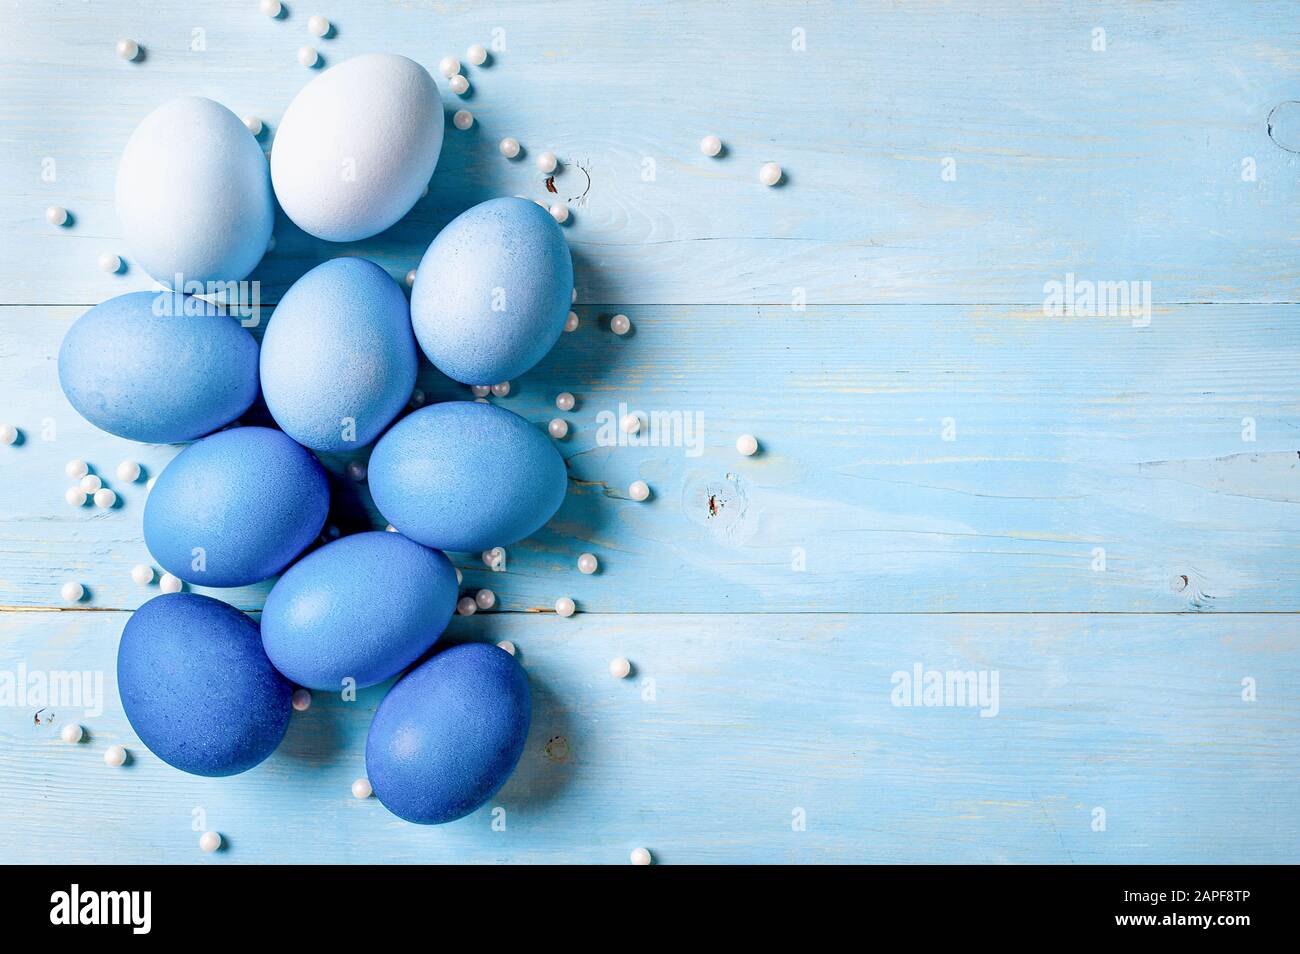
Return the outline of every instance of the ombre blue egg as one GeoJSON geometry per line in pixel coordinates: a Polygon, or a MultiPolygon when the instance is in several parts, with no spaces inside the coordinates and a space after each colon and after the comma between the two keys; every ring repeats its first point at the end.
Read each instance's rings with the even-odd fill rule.
{"type": "Polygon", "coordinates": [[[378,442],[369,461],[369,484],[374,503],[386,519],[405,536],[432,548],[451,551],[479,551],[516,542],[541,528],[561,506],[568,484],[565,464],[548,435],[516,414],[494,405],[471,402],[448,402],[425,407],[401,419],[378,442]]]}
{"type": "Polygon", "coordinates": [[[451,379],[471,385],[489,385],[519,377],[544,357],[562,333],[571,302],[573,271],[569,249],[560,227],[545,209],[528,199],[502,198],[479,203],[450,222],[433,240],[419,264],[411,298],[411,312],[415,335],[428,359],[451,379]]]}
{"type": "Polygon", "coordinates": [[[306,556],[283,574],[267,597],[261,623],[263,645],[270,660],[279,671],[295,683],[313,689],[338,691],[349,678],[359,687],[370,686],[392,677],[420,657],[440,636],[454,611],[458,589],[455,569],[445,555],[392,532],[368,532],[338,539],[306,556]]]}
{"type": "Polygon", "coordinates": [[[292,285],[274,311],[263,338],[260,365],[262,390],[268,407],[277,424],[299,443],[321,452],[346,451],[371,443],[406,405],[415,386],[418,359],[406,297],[396,282],[380,267],[364,259],[347,257],[327,261],[308,272],[292,285]]]}
{"type": "Polygon", "coordinates": [[[218,600],[197,594],[177,593],[157,596],[140,607],[125,625],[117,651],[117,689],[127,718],[143,744],[160,759],[183,771],[200,776],[228,776],[248,770],[266,759],[282,741],[290,719],[292,686],[266,659],[256,624],[245,614],[218,600]]]}
{"type": "Polygon", "coordinates": [[[143,518],[144,538],[150,552],[164,569],[187,582],[216,587],[233,587],[259,582],[280,572],[319,536],[329,509],[329,488],[323,468],[311,453],[279,430],[256,427],[240,427],[214,434],[189,446],[163,469],[146,501],[143,518]]]}
{"type": "Polygon", "coordinates": [[[71,405],[91,424],[114,435],[149,443],[172,443],[193,440],[229,424],[249,409],[258,393],[258,345],[246,329],[219,308],[203,300],[169,291],[155,292],[140,291],[112,298],[90,309],[75,322],[64,337],[57,360],[60,384],[71,405]]]}
{"type": "Polygon", "coordinates": [[[366,746],[366,774],[378,799],[394,814],[416,824],[439,824],[459,819],[483,805],[507,781],[522,753],[532,717],[527,675],[512,655],[490,644],[459,645],[440,652],[403,676],[382,700],[369,730],[366,746]]]}

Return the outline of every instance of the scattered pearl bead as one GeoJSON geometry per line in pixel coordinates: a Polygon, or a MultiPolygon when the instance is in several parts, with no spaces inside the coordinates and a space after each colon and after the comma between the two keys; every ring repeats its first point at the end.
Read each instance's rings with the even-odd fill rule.
{"type": "Polygon", "coordinates": [[[611,332],[621,336],[627,334],[631,327],[630,319],[625,315],[621,314],[616,314],[611,318],[610,325],[611,332]]]}
{"type": "Polygon", "coordinates": [[[69,478],[78,480],[89,472],[88,464],[83,459],[74,459],[69,461],[65,466],[65,475],[69,478]]]}
{"type": "Polygon", "coordinates": [[[640,430],[641,425],[640,420],[636,415],[628,414],[623,417],[621,421],[621,428],[623,432],[630,435],[635,434],[640,430]]]}
{"type": "Polygon", "coordinates": [[[151,476],[146,482],[145,488],[147,492],[152,490],[156,482],[157,478],[156,476],[151,476]]]}
{"type": "Polygon", "coordinates": [[[292,692],[291,703],[293,709],[300,712],[307,711],[310,707],[312,703],[312,696],[309,690],[300,688],[292,692]]]}
{"type": "Polygon", "coordinates": [[[78,724],[68,724],[63,726],[60,732],[60,737],[63,742],[69,744],[75,744],[81,741],[83,734],[83,728],[78,724]]]}
{"type": "Polygon", "coordinates": [[[520,144],[516,139],[508,137],[500,141],[499,148],[502,155],[508,159],[512,159],[518,156],[520,149],[520,144]]]}
{"type": "Polygon", "coordinates": [[[721,151],[722,147],[722,143],[719,137],[715,135],[707,135],[700,142],[700,149],[703,154],[709,157],[716,157],[721,151]]]}
{"type": "Polygon", "coordinates": [[[569,428],[567,421],[559,418],[555,418],[550,421],[548,425],[548,432],[553,439],[562,439],[567,436],[569,428]]]}
{"type": "Polygon", "coordinates": [[[371,784],[367,778],[358,778],[351,784],[351,793],[354,798],[361,800],[371,797],[373,790],[371,784]]]}
{"type": "Polygon", "coordinates": [[[199,840],[199,846],[202,851],[206,853],[211,853],[219,849],[222,843],[222,838],[220,834],[214,831],[203,832],[199,840]]]}
{"type": "Polygon", "coordinates": [[[506,381],[491,386],[491,391],[493,395],[500,397],[504,397],[509,395],[511,390],[511,386],[510,382],[506,381]]]}
{"type": "Polygon", "coordinates": [[[562,224],[568,220],[570,216],[569,208],[566,204],[558,203],[554,203],[549,206],[548,212],[557,223],[562,224]]]}
{"type": "Polygon", "coordinates": [[[448,79],[460,73],[461,67],[459,60],[451,56],[443,57],[439,64],[439,70],[442,75],[448,79]]]}
{"type": "Polygon", "coordinates": [[[487,51],[483,45],[479,44],[472,44],[466,51],[466,59],[471,65],[480,66],[487,61],[487,51]]]}
{"type": "Polygon", "coordinates": [[[122,461],[117,465],[116,472],[118,478],[123,481],[129,483],[134,483],[139,479],[141,472],[140,466],[137,462],[128,459],[122,461]]]}
{"type": "Polygon", "coordinates": [[[466,596],[459,599],[457,606],[457,614],[464,616],[473,615],[477,610],[477,603],[473,597],[466,596]]]}
{"type": "Polygon", "coordinates": [[[759,179],[762,184],[769,186],[774,186],[782,179],[782,168],[776,163],[770,162],[763,165],[759,171],[759,179]]]}
{"type": "Polygon", "coordinates": [[[426,396],[422,389],[415,388],[412,393],[409,402],[410,406],[414,408],[422,407],[426,402],[426,396]]]}
{"type": "Polygon", "coordinates": [[[464,131],[469,129],[473,125],[474,119],[470,111],[464,109],[456,111],[453,115],[453,125],[458,129],[464,131]]]}
{"type": "Polygon", "coordinates": [[[358,483],[366,481],[368,473],[367,465],[359,461],[353,461],[348,464],[347,471],[349,478],[358,483]]]}
{"type": "Polygon", "coordinates": [[[252,135],[256,138],[263,132],[263,122],[257,117],[249,115],[242,117],[243,123],[252,135]]]}
{"type": "Polygon", "coordinates": [[[122,268],[122,261],[120,257],[112,253],[105,252],[100,254],[98,261],[99,266],[102,271],[111,274],[117,273],[122,268]]]}
{"type": "Polygon", "coordinates": [[[410,269],[405,276],[405,281],[408,287],[413,287],[417,276],[417,269],[410,269]]]}
{"type": "Polygon", "coordinates": [[[55,226],[62,226],[68,221],[68,213],[65,208],[57,206],[49,206],[46,211],[45,216],[48,223],[55,226]]]}
{"type": "Polygon", "coordinates": [[[63,584],[60,591],[60,595],[65,602],[72,603],[76,603],[83,599],[84,595],[84,587],[78,582],[70,581],[63,584]]]}
{"type": "Polygon", "coordinates": [[[141,586],[145,586],[151,583],[154,577],[154,572],[153,568],[147,565],[141,564],[133,567],[131,572],[131,576],[134,582],[141,586]]]}
{"type": "Polygon", "coordinates": [[[80,488],[87,493],[93,493],[101,488],[102,484],[102,480],[97,475],[91,474],[87,474],[81,478],[80,484],[80,488]]]}
{"type": "Polygon", "coordinates": [[[455,568],[456,577],[458,586],[463,583],[463,576],[461,571],[459,568],[455,568]]]}
{"type": "Polygon", "coordinates": [[[758,443],[756,438],[750,434],[743,434],[738,437],[735,445],[738,452],[745,456],[752,456],[758,451],[758,443]]]}
{"type": "Polygon", "coordinates": [[[557,157],[552,152],[542,152],[536,159],[536,165],[540,171],[547,174],[551,173],[557,168],[558,162],[557,157]]]}
{"type": "Polygon", "coordinates": [[[452,92],[458,95],[463,95],[467,93],[469,89],[469,81],[462,75],[458,74],[453,76],[449,79],[449,87],[452,92]]]}
{"type": "Polygon", "coordinates": [[[471,391],[475,397],[485,397],[490,394],[492,390],[491,386],[485,385],[471,385],[471,391]]]}
{"type": "Polygon", "coordinates": [[[329,33],[331,26],[330,22],[326,17],[319,15],[314,15],[308,18],[307,25],[308,31],[313,35],[319,37],[324,37],[329,33]]]}
{"type": "Polygon", "coordinates": [[[482,589],[477,592],[474,598],[477,605],[480,609],[489,610],[495,607],[496,603],[496,597],[493,591],[489,589],[482,589]]]}
{"type": "Polygon", "coordinates": [[[598,561],[594,554],[588,553],[582,553],[577,561],[577,566],[581,573],[588,575],[595,573],[598,568],[598,561]]]}
{"type": "Polygon", "coordinates": [[[315,66],[318,60],[318,54],[315,48],[310,46],[303,46],[298,50],[297,57],[298,62],[303,66],[309,68],[315,66]]]}
{"type": "Polygon", "coordinates": [[[539,199],[534,199],[533,202],[539,207],[546,211],[549,211],[549,207],[546,202],[539,199]]]}
{"type": "Polygon", "coordinates": [[[119,767],[125,764],[127,754],[125,748],[119,744],[115,744],[108,747],[105,752],[103,757],[106,765],[113,767],[119,767]]]}
{"type": "Polygon", "coordinates": [[[631,664],[625,657],[618,657],[610,661],[608,668],[612,676],[619,679],[625,678],[631,673],[631,664]]]}
{"type": "Polygon", "coordinates": [[[642,866],[650,865],[653,861],[651,854],[647,849],[639,847],[633,850],[630,854],[630,861],[633,865],[642,866]]]}
{"type": "Polygon", "coordinates": [[[629,495],[631,499],[638,502],[644,501],[649,498],[650,489],[647,483],[642,480],[636,480],[629,487],[629,495]]]}
{"type": "Polygon", "coordinates": [[[570,311],[567,316],[564,326],[564,332],[573,332],[579,327],[580,321],[579,317],[574,311],[570,311]]]}
{"type": "Polygon", "coordinates": [[[74,507],[80,507],[84,506],[89,496],[77,486],[73,486],[68,488],[65,494],[65,499],[68,504],[74,507]]]}
{"type": "Polygon", "coordinates": [[[513,656],[516,654],[516,646],[509,640],[503,640],[495,644],[501,649],[513,656]]]}
{"type": "Polygon", "coordinates": [[[280,0],[261,0],[260,5],[261,12],[268,17],[275,18],[280,15],[282,8],[280,0]]]}
{"type": "Polygon", "coordinates": [[[566,391],[558,393],[555,399],[555,404],[558,409],[562,411],[572,411],[577,401],[571,392],[566,391]]]}
{"type": "Polygon", "coordinates": [[[563,618],[571,617],[575,613],[576,607],[574,602],[571,598],[563,597],[556,600],[555,605],[555,610],[558,615],[563,618]]]}
{"type": "Polygon", "coordinates": [[[481,557],[483,562],[486,566],[494,571],[501,571],[505,569],[507,554],[505,549],[501,547],[495,547],[482,553],[481,557]]]}
{"type": "Polygon", "coordinates": [[[17,440],[18,436],[18,432],[17,428],[10,424],[0,425],[0,443],[7,445],[13,445],[17,440]]]}
{"type": "Polygon", "coordinates": [[[139,53],[139,46],[137,42],[131,39],[125,38],[118,40],[116,46],[117,55],[124,60],[129,61],[135,60],[139,53]]]}
{"type": "Polygon", "coordinates": [[[385,528],[385,532],[396,533],[397,531],[395,527],[391,524],[387,524],[385,528]]]}
{"type": "Polygon", "coordinates": [[[101,509],[109,509],[113,507],[117,500],[117,496],[114,491],[108,488],[101,488],[95,492],[93,498],[95,506],[101,509]]]}
{"type": "Polygon", "coordinates": [[[571,303],[576,304],[578,297],[576,287],[571,290],[571,303]]]}
{"type": "Polygon", "coordinates": [[[164,593],[176,593],[181,591],[183,587],[183,582],[177,577],[169,573],[165,572],[160,579],[160,590],[164,593]]]}

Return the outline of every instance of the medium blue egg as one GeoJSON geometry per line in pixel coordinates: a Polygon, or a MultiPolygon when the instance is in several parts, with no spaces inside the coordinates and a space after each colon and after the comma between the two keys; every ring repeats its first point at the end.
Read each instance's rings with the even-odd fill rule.
{"type": "Polygon", "coordinates": [[[419,264],[411,299],[411,310],[416,339],[432,363],[453,380],[472,385],[489,385],[517,378],[542,359],[561,335],[571,302],[573,275],[571,257],[561,229],[547,211],[528,199],[500,198],[474,206],[449,223],[433,240],[419,264]]]}
{"type": "Polygon", "coordinates": [[[133,440],[152,443],[171,443],[193,440],[226,425],[244,413],[256,399],[258,388],[258,345],[251,335],[233,318],[205,300],[175,293],[141,291],[118,296],[90,309],[75,322],[65,336],[59,352],[58,369],[61,386],[70,403],[89,422],[110,433],[133,440]]]}
{"type": "Polygon", "coordinates": [[[183,771],[200,776],[228,776],[248,770],[266,759],[282,741],[290,718],[292,686],[266,659],[256,624],[245,614],[218,600],[197,594],[177,593],[157,596],[140,607],[125,625],[118,648],[117,665],[118,692],[128,721],[145,746],[162,760],[183,771]]]}
{"type": "Polygon", "coordinates": [[[215,434],[189,446],[164,468],[146,501],[143,520],[145,542],[154,558],[170,573],[192,583],[218,588],[254,584],[281,571],[319,536],[329,509],[329,491],[325,472],[314,456],[279,430],[243,426],[215,434]]]}
{"type": "Polygon", "coordinates": [[[506,781],[521,757],[531,720],[530,693],[526,674],[512,655],[488,644],[464,644],[444,650],[403,676],[382,700],[371,725],[366,744],[366,772],[375,794],[390,812],[417,824],[440,824],[461,818],[484,804],[506,781]]]}
{"type": "Polygon", "coordinates": [[[565,463],[548,436],[516,414],[493,405],[470,402],[449,402],[424,407],[400,420],[378,442],[369,461],[369,485],[374,502],[384,517],[404,535],[427,546],[450,551],[479,551],[516,542],[541,528],[560,508],[568,485],[565,463]]]}
{"type": "Polygon", "coordinates": [[[275,310],[263,337],[260,368],[263,394],[275,422],[299,443],[318,451],[346,451],[372,442],[407,404],[415,384],[418,360],[406,298],[398,284],[379,266],[360,258],[337,258],[315,267],[291,286],[275,310]]]}
{"type": "Polygon", "coordinates": [[[397,674],[421,656],[441,635],[454,610],[458,592],[456,571],[445,555],[392,532],[367,532],[336,540],[298,561],[279,579],[266,600],[261,627],[263,646],[275,667],[295,683],[313,689],[338,691],[346,678],[354,679],[357,687],[371,686],[397,674]]]}

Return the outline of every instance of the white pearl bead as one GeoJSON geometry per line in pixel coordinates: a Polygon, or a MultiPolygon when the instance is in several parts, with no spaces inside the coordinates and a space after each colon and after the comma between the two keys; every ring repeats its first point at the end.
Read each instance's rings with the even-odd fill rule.
{"type": "Polygon", "coordinates": [[[635,434],[640,430],[641,424],[639,417],[633,414],[628,414],[623,417],[620,424],[622,431],[630,435],[635,434]]]}
{"type": "Polygon", "coordinates": [[[87,463],[81,459],[74,459],[69,461],[65,466],[65,475],[69,478],[78,480],[87,474],[89,470],[87,463]]]}
{"type": "Polygon", "coordinates": [[[47,208],[45,215],[48,223],[55,226],[62,226],[68,221],[68,213],[66,209],[58,206],[51,206],[47,208]]]}
{"type": "Polygon", "coordinates": [[[115,274],[121,269],[122,263],[121,258],[115,254],[106,252],[101,254],[98,259],[98,264],[102,271],[111,274],[115,274]]]}
{"type": "Polygon", "coordinates": [[[456,111],[453,115],[453,125],[458,129],[463,131],[469,129],[473,125],[474,119],[470,111],[464,109],[456,111]]]}
{"type": "Polygon", "coordinates": [[[83,734],[83,728],[78,724],[68,724],[63,726],[60,732],[60,737],[63,742],[69,744],[75,744],[81,741],[83,734]]]}
{"type": "Polygon", "coordinates": [[[331,25],[329,21],[326,17],[319,15],[314,15],[308,18],[307,25],[308,31],[313,35],[319,37],[324,37],[329,33],[331,25]]]}
{"type": "Polygon", "coordinates": [[[576,304],[578,297],[576,287],[571,290],[571,303],[576,304]]]}
{"type": "Polygon", "coordinates": [[[471,391],[475,397],[485,397],[491,393],[491,386],[487,385],[471,385],[471,391]]]}
{"type": "Polygon", "coordinates": [[[139,479],[141,472],[140,464],[130,459],[120,461],[116,468],[116,472],[118,479],[128,483],[134,483],[139,479]]]}
{"type": "Polygon", "coordinates": [[[567,436],[569,428],[567,421],[559,418],[554,418],[548,424],[548,432],[553,439],[562,439],[567,436]]]}
{"type": "Polygon", "coordinates": [[[630,861],[633,865],[644,866],[652,864],[652,855],[647,849],[639,847],[633,850],[630,854],[630,861]]]}
{"type": "Polygon", "coordinates": [[[565,391],[557,394],[555,401],[556,407],[562,411],[571,411],[574,409],[576,402],[574,395],[570,392],[565,391]]]}
{"type": "Polygon", "coordinates": [[[461,67],[459,60],[453,56],[448,56],[441,59],[439,66],[439,71],[444,77],[449,78],[460,73],[461,67]]]}
{"type": "Polygon", "coordinates": [[[183,587],[183,581],[170,573],[165,572],[160,579],[160,590],[164,593],[176,593],[181,591],[183,587]]]}
{"type": "Polygon", "coordinates": [[[87,493],[93,493],[101,488],[102,484],[102,480],[97,475],[91,474],[87,474],[80,480],[80,488],[87,493]]]}
{"type": "Polygon", "coordinates": [[[358,778],[351,784],[351,793],[354,798],[363,800],[368,798],[372,795],[373,791],[371,784],[367,778],[358,778]]]}
{"type": "Polygon", "coordinates": [[[106,488],[101,488],[95,492],[93,498],[95,506],[101,509],[109,509],[113,507],[117,500],[117,496],[113,490],[106,488]]]}
{"type": "Polygon", "coordinates": [[[571,598],[563,597],[556,600],[555,605],[555,611],[560,617],[567,618],[575,614],[576,607],[574,602],[571,598]]]}
{"type": "Polygon", "coordinates": [[[413,391],[409,400],[409,405],[413,408],[418,408],[423,406],[426,402],[426,396],[422,389],[416,387],[413,391]]]}
{"type": "Polygon", "coordinates": [[[625,315],[621,314],[616,314],[611,318],[610,325],[611,332],[621,336],[627,334],[631,327],[630,319],[625,315]]]}
{"type": "Polygon", "coordinates": [[[509,640],[502,640],[496,644],[498,648],[502,649],[512,656],[516,655],[516,646],[509,640]]]}
{"type": "Polygon", "coordinates": [[[741,434],[736,441],[736,448],[739,453],[745,456],[752,456],[758,451],[758,443],[756,438],[750,434],[741,434]]]}
{"type": "Polygon", "coordinates": [[[157,478],[156,476],[151,476],[146,482],[145,486],[147,492],[152,490],[156,482],[157,478]]]}
{"type": "Polygon", "coordinates": [[[312,703],[312,696],[309,690],[302,688],[298,688],[292,693],[291,700],[291,704],[293,709],[300,712],[308,710],[312,703]]]}
{"type": "Polygon", "coordinates": [[[243,123],[249,131],[255,138],[259,136],[263,130],[263,123],[258,117],[247,115],[242,118],[243,123]]]}
{"type": "Polygon", "coordinates": [[[298,62],[303,66],[309,68],[315,66],[318,60],[318,54],[315,48],[310,46],[303,46],[298,50],[297,57],[298,62]]]}
{"type": "Polygon", "coordinates": [[[564,326],[564,332],[573,332],[579,327],[580,321],[579,317],[574,311],[570,311],[567,316],[564,326]]]}
{"type": "Polygon", "coordinates": [[[577,566],[581,573],[588,575],[595,573],[598,568],[598,561],[594,554],[588,553],[582,553],[577,561],[577,566]]]}
{"type": "Polygon", "coordinates": [[[463,616],[473,615],[477,610],[477,603],[473,597],[466,596],[459,599],[457,603],[457,613],[463,616]]]}
{"type": "Polygon", "coordinates": [[[417,269],[410,269],[405,276],[405,281],[409,288],[414,286],[417,276],[417,269]]]}
{"type": "Polygon", "coordinates": [[[268,17],[275,18],[280,15],[282,8],[280,0],[261,0],[260,5],[261,12],[268,17]]]}
{"type": "Polygon", "coordinates": [[[763,165],[759,171],[759,179],[764,185],[773,186],[777,184],[782,178],[782,168],[776,163],[770,162],[763,165]]]}
{"type": "Polygon", "coordinates": [[[448,84],[451,91],[458,95],[463,95],[467,93],[469,89],[469,81],[462,75],[458,74],[451,77],[448,84]]]}
{"type": "Polygon", "coordinates": [[[458,586],[463,583],[463,576],[461,571],[459,568],[455,568],[456,577],[458,586]]]}
{"type": "Polygon", "coordinates": [[[706,135],[700,142],[700,149],[703,154],[709,157],[715,157],[721,152],[722,144],[720,138],[715,135],[706,135]]]}
{"type": "Polygon", "coordinates": [[[563,224],[569,219],[570,213],[568,205],[560,203],[553,203],[548,207],[548,212],[557,223],[563,224]]]}
{"type": "Polygon", "coordinates": [[[60,591],[60,595],[65,602],[72,603],[80,602],[84,595],[84,587],[78,582],[70,581],[63,584],[60,591]]]}
{"type": "Polygon", "coordinates": [[[466,51],[465,58],[471,65],[480,66],[487,61],[487,50],[482,44],[472,44],[466,51]]]}
{"type": "Polygon", "coordinates": [[[17,428],[10,424],[0,425],[0,444],[11,445],[17,441],[18,437],[18,432],[17,428]]]}
{"type": "Polygon", "coordinates": [[[491,385],[491,391],[493,395],[500,397],[504,397],[509,395],[511,390],[511,385],[509,381],[491,385]]]}
{"type": "Polygon", "coordinates": [[[221,847],[222,841],[221,835],[214,831],[203,832],[199,840],[199,846],[202,851],[206,853],[210,853],[217,850],[221,847]]]}
{"type": "Polygon", "coordinates": [[[535,161],[538,168],[541,172],[547,174],[551,173],[557,168],[558,162],[557,157],[551,152],[543,152],[537,156],[535,161]]]}
{"type": "Polygon", "coordinates": [[[387,524],[385,528],[385,532],[396,533],[397,531],[395,527],[391,524],[387,524]]]}
{"type": "Polygon", "coordinates": [[[506,567],[507,551],[501,547],[495,547],[491,549],[483,552],[481,556],[483,562],[486,566],[494,571],[504,571],[506,567]]]}
{"type": "Polygon", "coordinates": [[[131,573],[133,581],[139,585],[145,586],[151,583],[154,577],[154,572],[153,568],[147,565],[141,564],[133,567],[131,573]]]}
{"type": "Polygon", "coordinates": [[[618,657],[610,661],[608,668],[610,673],[613,677],[621,679],[627,677],[631,671],[630,661],[623,657],[618,657]]]}
{"type": "Polygon", "coordinates": [[[487,610],[492,609],[496,604],[496,597],[493,591],[489,589],[484,589],[477,591],[474,598],[477,605],[480,609],[487,610]]]}
{"type": "Polygon", "coordinates": [[[119,744],[115,744],[108,747],[103,756],[105,764],[111,767],[120,767],[125,763],[127,754],[125,748],[119,744]]]}
{"type": "Polygon", "coordinates": [[[137,42],[128,38],[118,39],[116,46],[117,55],[124,60],[129,61],[135,60],[139,53],[139,47],[137,42]]]}
{"type": "Polygon", "coordinates": [[[509,159],[515,158],[520,153],[520,144],[516,139],[508,137],[501,140],[499,146],[500,151],[503,156],[509,159]]]}
{"type": "Polygon", "coordinates": [[[365,481],[367,477],[368,471],[366,464],[358,461],[353,461],[348,464],[347,471],[349,478],[358,483],[365,481]]]}
{"type": "Polygon", "coordinates": [[[632,500],[640,502],[648,499],[650,493],[650,489],[647,483],[642,480],[636,480],[629,487],[629,495],[632,500]]]}
{"type": "Polygon", "coordinates": [[[73,486],[68,488],[65,494],[65,499],[68,504],[74,507],[81,507],[87,502],[88,495],[77,486],[73,486]]]}

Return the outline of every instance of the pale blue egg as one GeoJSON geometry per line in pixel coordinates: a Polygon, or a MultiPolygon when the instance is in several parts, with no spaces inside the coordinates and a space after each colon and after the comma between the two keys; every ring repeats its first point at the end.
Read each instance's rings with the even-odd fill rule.
{"type": "Polygon", "coordinates": [[[274,224],[274,201],[268,164],[262,149],[240,118],[219,103],[200,97],[181,97],[161,105],[142,120],[129,139],[117,167],[116,208],[128,250],[149,275],[166,286],[192,292],[189,282],[204,286],[202,293],[218,295],[224,291],[213,284],[244,280],[265,254],[274,224]]]}
{"type": "Polygon", "coordinates": [[[548,436],[518,415],[497,406],[472,402],[451,402],[427,406],[401,419],[378,442],[369,461],[369,485],[374,502],[385,518],[403,534],[427,546],[450,551],[478,551],[512,543],[534,533],[552,517],[563,502],[567,486],[567,473],[564,461],[548,436]]]}
{"type": "Polygon", "coordinates": [[[312,454],[279,430],[243,426],[215,434],[189,446],[165,467],[147,498],[143,518],[144,539],[151,554],[165,570],[188,582],[213,587],[230,587],[256,583],[280,572],[319,536],[329,510],[329,490],[324,469],[312,454]]]}
{"type": "Polygon", "coordinates": [[[313,689],[339,691],[348,678],[360,689],[392,677],[416,660],[437,641],[454,611],[458,589],[455,569],[445,555],[392,532],[366,532],[336,540],[306,556],[283,573],[267,598],[261,620],[262,644],[275,667],[295,683],[313,689]]]}
{"type": "Polygon", "coordinates": [[[258,388],[258,347],[251,334],[234,319],[204,300],[168,291],[131,293],[113,298],[87,311],[70,327],[61,345],[58,362],[59,381],[71,405],[94,426],[118,436],[149,443],[185,442],[205,435],[240,417],[256,399],[258,388]]]}
{"type": "Polygon", "coordinates": [[[378,799],[397,816],[417,824],[440,824],[461,818],[484,804],[506,782],[522,755],[531,719],[530,693],[526,674],[511,654],[488,644],[465,644],[443,650],[402,677],[382,700],[370,728],[366,745],[366,774],[378,799]]]}
{"type": "Polygon", "coordinates": [[[547,211],[528,199],[500,198],[477,204],[449,223],[430,244],[419,265],[411,299],[411,310],[416,339],[432,363],[453,380],[472,385],[490,385],[516,378],[540,362],[561,335],[571,302],[573,275],[571,256],[561,229],[547,211]]]}
{"type": "Polygon", "coordinates": [[[374,263],[358,258],[337,258],[313,268],[292,285],[274,311],[263,338],[261,356],[261,384],[266,403],[277,424],[294,439],[313,450],[335,452],[354,449],[372,442],[407,404],[415,384],[418,359],[405,295],[390,275],[374,263]]]}

